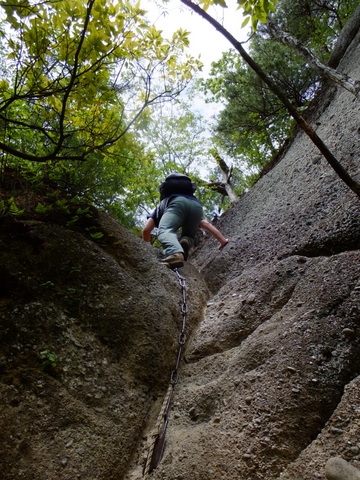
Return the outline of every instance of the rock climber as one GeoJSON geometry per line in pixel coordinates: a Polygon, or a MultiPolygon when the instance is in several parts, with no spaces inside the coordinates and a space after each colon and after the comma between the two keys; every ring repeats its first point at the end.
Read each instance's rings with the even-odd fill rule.
{"type": "Polygon", "coordinates": [[[189,251],[194,245],[195,236],[199,227],[207,231],[215,237],[220,243],[220,249],[227,245],[228,241],[220,232],[217,228],[202,218],[203,212],[202,205],[194,194],[196,186],[188,176],[176,172],[166,177],[165,181],[161,183],[159,188],[160,192],[160,203],[149,216],[142,232],[142,238],[149,243],[150,239],[150,233],[156,227],[158,227],[158,238],[164,250],[164,257],[160,262],[165,264],[170,268],[180,268],[187,259],[189,251]],[[177,232],[181,227],[181,235],[179,239],[177,232]]]}

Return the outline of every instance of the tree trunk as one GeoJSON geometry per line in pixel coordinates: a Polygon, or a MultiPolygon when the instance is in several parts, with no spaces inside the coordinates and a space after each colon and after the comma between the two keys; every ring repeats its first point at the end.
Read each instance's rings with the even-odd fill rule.
{"type": "Polygon", "coordinates": [[[351,18],[347,22],[342,30],[336,43],[333,51],[328,62],[328,65],[333,68],[337,67],[346,50],[354,39],[360,28],[360,4],[355,10],[351,18]]]}
{"type": "Polygon", "coordinates": [[[218,165],[222,173],[222,179],[223,181],[221,185],[222,185],[225,190],[226,193],[229,197],[232,204],[234,204],[238,201],[238,197],[233,190],[231,183],[231,171],[224,160],[222,158],[217,151],[218,150],[214,150],[213,149],[212,154],[218,165]]]}

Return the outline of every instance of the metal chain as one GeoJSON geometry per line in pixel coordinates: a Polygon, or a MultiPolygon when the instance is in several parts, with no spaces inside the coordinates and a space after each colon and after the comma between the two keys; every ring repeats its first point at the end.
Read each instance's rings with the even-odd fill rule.
{"type": "Polygon", "coordinates": [[[149,474],[158,466],[162,458],[165,446],[165,436],[169,420],[168,416],[171,405],[173,394],[176,386],[179,380],[179,375],[178,371],[182,355],[182,353],[186,340],[186,335],[185,331],[186,325],[186,320],[188,309],[186,294],[186,283],[184,277],[181,276],[177,268],[172,270],[176,273],[181,288],[182,300],[181,308],[182,320],[181,331],[178,338],[178,351],[175,366],[170,375],[170,382],[168,391],[163,402],[161,410],[157,421],[157,425],[152,434],[152,440],[143,471],[143,477],[148,478],[149,474]]]}

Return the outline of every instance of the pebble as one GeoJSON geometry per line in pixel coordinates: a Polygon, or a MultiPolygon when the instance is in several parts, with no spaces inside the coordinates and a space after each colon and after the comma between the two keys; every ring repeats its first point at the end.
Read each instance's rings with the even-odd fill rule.
{"type": "Polygon", "coordinates": [[[343,429],[332,426],[331,428],[330,426],[330,432],[334,434],[340,434],[344,433],[344,430],[343,429]]]}
{"type": "Polygon", "coordinates": [[[255,294],[251,293],[253,294],[249,294],[246,300],[246,301],[248,304],[252,304],[254,303],[256,298],[255,294]]]}
{"type": "Polygon", "coordinates": [[[312,164],[314,164],[314,165],[320,162],[321,158],[322,158],[321,155],[316,155],[318,156],[314,156],[312,160],[312,164]]]}
{"type": "Polygon", "coordinates": [[[344,328],[342,332],[344,335],[350,338],[355,336],[355,331],[352,329],[348,328],[344,328]]]}
{"type": "Polygon", "coordinates": [[[360,480],[360,470],[356,468],[349,463],[343,459],[339,457],[331,457],[327,462],[325,468],[325,475],[328,480],[360,480]]]}

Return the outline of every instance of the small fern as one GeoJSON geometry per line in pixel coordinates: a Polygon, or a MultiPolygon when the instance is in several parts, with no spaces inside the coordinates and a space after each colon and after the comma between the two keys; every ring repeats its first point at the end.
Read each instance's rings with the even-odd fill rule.
{"type": "Polygon", "coordinates": [[[22,209],[19,209],[16,204],[13,198],[13,197],[8,200],[8,210],[10,214],[15,216],[17,215],[21,215],[26,210],[22,209]]]}

